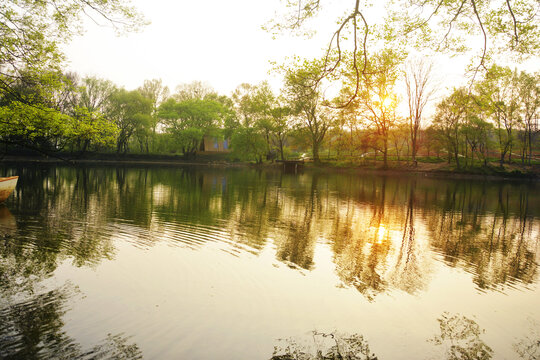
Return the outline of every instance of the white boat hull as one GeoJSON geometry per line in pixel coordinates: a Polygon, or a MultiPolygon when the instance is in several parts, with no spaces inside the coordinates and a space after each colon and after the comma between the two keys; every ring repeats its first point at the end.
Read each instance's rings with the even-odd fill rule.
{"type": "Polygon", "coordinates": [[[14,177],[10,177],[0,178],[0,203],[4,202],[11,194],[15,188],[18,180],[18,176],[12,176],[14,177]]]}

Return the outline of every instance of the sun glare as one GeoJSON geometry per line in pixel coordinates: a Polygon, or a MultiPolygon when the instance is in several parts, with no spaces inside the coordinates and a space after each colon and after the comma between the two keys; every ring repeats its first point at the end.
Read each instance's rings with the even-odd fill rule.
{"type": "Polygon", "coordinates": [[[377,229],[376,235],[377,243],[382,243],[388,231],[387,230],[383,224],[381,224],[377,229]]]}
{"type": "Polygon", "coordinates": [[[395,102],[395,96],[390,95],[392,94],[387,94],[389,95],[383,97],[381,101],[381,106],[384,108],[388,108],[392,106],[395,102]]]}

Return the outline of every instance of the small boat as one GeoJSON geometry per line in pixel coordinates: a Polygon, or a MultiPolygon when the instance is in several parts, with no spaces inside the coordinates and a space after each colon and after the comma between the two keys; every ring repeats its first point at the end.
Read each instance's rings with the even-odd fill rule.
{"type": "Polygon", "coordinates": [[[11,194],[15,188],[18,180],[18,176],[14,176],[10,177],[0,177],[0,203],[4,202],[11,194]]]}

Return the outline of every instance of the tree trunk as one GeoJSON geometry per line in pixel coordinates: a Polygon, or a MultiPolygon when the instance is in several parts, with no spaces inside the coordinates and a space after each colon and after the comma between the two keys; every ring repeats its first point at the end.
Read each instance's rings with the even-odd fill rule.
{"type": "Polygon", "coordinates": [[[412,155],[411,158],[412,162],[416,167],[416,161],[417,143],[417,131],[418,130],[414,129],[411,140],[412,151],[412,155]]]}
{"type": "Polygon", "coordinates": [[[458,170],[460,169],[459,156],[459,144],[456,144],[455,148],[454,146],[454,153],[456,164],[458,170]]]}
{"type": "Polygon", "coordinates": [[[312,146],[313,159],[316,164],[320,164],[319,151],[319,142],[318,142],[314,140],[312,146]]]}
{"type": "Polygon", "coordinates": [[[532,151],[532,129],[530,125],[528,125],[527,128],[528,147],[528,165],[531,165],[532,151]]]}

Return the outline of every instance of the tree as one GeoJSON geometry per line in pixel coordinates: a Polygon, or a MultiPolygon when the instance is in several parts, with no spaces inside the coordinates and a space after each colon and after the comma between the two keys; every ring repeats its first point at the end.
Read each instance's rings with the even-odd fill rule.
{"type": "Polygon", "coordinates": [[[228,109],[220,102],[211,98],[200,99],[196,98],[187,99],[182,101],[177,101],[173,98],[170,98],[159,106],[159,117],[164,120],[167,132],[171,135],[182,152],[187,157],[195,156],[196,152],[200,149],[204,136],[219,136],[219,133],[223,126],[224,120],[228,115],[228,109]]]}
{"type": "Polygon", "coordinates": [[[70,126],[65,136],[66,140],[72,144],[72,147],[77,147],[81,154],[85,153],[92,145],[96,148],[114,146],[116,140],[119,133],[116,124],[105,118],[103,114],[97,111],[91,111],[84,107],[77,107],[72,110],[70,126]]]}
{"type": "Polygon", "coordinates": [[[113,95],[118,89],[111,81],[94,77],[84,77],[76,87],[77,90],[72,99],[72,109],[70,113],[74,120],[70,138],[72,149],[77,148],[81,154],[85,152],[93,145],[99,147],[104,146],[108,146],[115,141],[118,134],[116,125],[110,118],[108,112],[111,111],[111,99],[113,95]]]}
{"type": "Polygon", "coordinates": [[[117,148],[117,153],[126,153],[128,150],[129,141],[136,132],[150,127],[151,121],[152,104],[151,100],[146,98],[138,90],[128,91],[124,89],[119,89],[111,97],[109,115],[118,127],[117,148]]]}
{"type": "Polygon", "coordinates": [[[267,155],[265,138],[260,131],[253,127],[249,127],[241,125],[233,132],[231,139],[232,155],[239,160],[248,160],[255,159],[256,163],[259,164],[263,162],[264,156],[266,153],[267,155]]]}
{"type": "Polygon", "coordinates": [[[25,78],[12,84],[9,93],[0,93],[0,127],[1,141],[8,144],[29,148],[44,153],[59,150],[63,145],[62,140],[69,128],[70,119],[67,113],[70,108],[68,99],[72,90],[71,80],[58,72],[45,72],[38,77],[29,73],[28,79],[25,74],[20,74],[25,78]]]}
{"type": "Polygon", "coordinates": [[[107,111],[111,97],[117,89],[115,85],[111,81],[94,77],[86,77],[82,79],[82,83],[78,88],[79,95],[77,101],[77,105],[86,109],[91,112],[99,112],[103,114],[107,111]]]}
{"type": "Polygon", "coordinates": [[[323,71],[323,65],[324,61],[316,59],[302,61],[283,69],[285,76],[285,82],[284,95],[293,113],[299,120],[298,127],[309,134],[311,144],[313,159],[315,163],[320,163],[319,150],[327,132],[331,127],[333,123],[333,118],[328,109],[322,105],[322,95],[320,77],[323,71]]]}
{"type": "Polygon", "coordinates": [[[0,53],[0,92],[12,93],[12,86],[21,80],[23,73],[28,79],[28,74],[32,77],[37,76],[47,70],[58,70],[64,57],[60,49],[60,44],[67,42],[74,34],[82,32],[81,19],[83,14],[97,21],[105,22],[112,25],[119,31],[128,31],[136,29],[144,23],[143,18],[123,0],[100,1],[96,0],[51,0],[43,1],[22,0],[4,2],[0,7],[0,31],[2,39],[2,47],[0,53]]]}
{"type": "MultiPolygon", "coordinates": [[[[348,152],[351,157],[354,152],[362,148],[361,133],[361,128],[365,127],[366,123],[366,109],[358,106],[358,102],[352,102],[346,106],[342,107],[339,105],[343,100],[340,98],[335,99],[333,104],[338,110],[337,114],[336,125],[333,130],[334,140],[333,142],[338,154],[342,151],[348,152]]],[[[347,87],[342,91],[346,94],[343,96],[349,96],[347,87]]],[[[365,149],[361,151],[365,153],[365,149]]]]}
{"type": "Polygon", "coordinates": [[[531,165],[532,153],[533,144],[538,133],[538,121],[540,106],[540,73],[533,74],[529,74],[525,72],[521,72],[517,80],[519,89],[519,98],[520,108],[524,137],[523,146],[524,144],[523,155],[527,154],[528,164],[531,165]]]}
{"type": "MultiPolygon", "coordinates": [[[[400,55],[391,50],[384,50],[369,59],[369,71],[371,75],[362,85],[358,97],[355,101],[359,111],[364,112],[367,123],[373,125],[381,143],[381,151],[383,155],[384,168],[388,168],[388,143],[390,130],[397,124],[398,118],[396,112],[398,101],[397,95],[394,91],[395,85],[399,75],[398,66],[401,60],[400,55]]],[[[354,76],[351,80],[350,88],[354,88],[354,76]]]]}
{"type": "Polygon", "coordinates": [[[418,132],[421,125],[423,111],[425,106],[434,92],[434,88],[432,87],[430,82],[432,74],[432,63],[429,63],[422,59],[409,61],[405,70],[405,81],[408,101],[409,117],[409,130],[410,134],[412,163],[417,166],[416,155],[418,148],[418,132]]]}
{"type": "Polygon", "coordinates": [[[460,142],[462,126],[467,114],[467,109],[470,99],[467,90],[463,88],[455,89],[453,93],[438,104],[433,124],[434,127],[444,140],[446,144],[446,148],[449,154],[448,159],[449,163],[452,154],[456,163],[457,168],[460,169],[460,164],[459,160],[460,156],[460,142]]]}
{"type": "Polygon", "coordinates": [[[499,145],[500,159],[500,164],[502,167],[506,155],[509,154],[509,161],[511,161],[512,148],[514,144],[515,136],[515,129],[517,128],[520,116],[519,111],[519,92],[517,84],[517,73],[507,68],[494,65],[489,68],[484,80],[477,84],[477,91],[482,100],[489,109],[492,115],[499,145]]]}
{"type": "Polygon", "coordinates": [[[274,128],[272,109],[275,105],[276,99],[268,82],[263,82],[257,85],[241,84],[233,93],[232,98],[235,104],[237,114],[241,121],[241,125],[245,127],[252,128],[261,133],[265,140],[265,151],[268,155],[272,150],[271,148],[272,144],[271,139],[274,128]]]}
{"type": "Polygon", "coordinates": [[[446,143],[447,142],[443,139],[439,130],[436,126],[430,125],[423,131],[421,131],[423,143],[427,153],[428,158],[431,154],[432,149],[435,152],[437,159],[440,159],[440,154],[446,143]]]}
{"type": "Polygon", "coordinates": [[[65,114],[71,111],[63,106],[68,102],[61,104],[53,100],[62,100],[59,94],[65,94],[69,84],[63,80],[68,76],[59,76],[64,57],[60,45],[70,40],[73,35],[82,31],[82,16],[90,16],[95,22],[111,24],[118,32],[134,30],[143,24],[143,18],[123,0],[48,0],[42,1],[20,0],[4,2],[0,5],[0,98],[10,100],[0,111],[3,118],[3,140],[8,141],[46,153],[60,149],[62,145],[57,140],[69,138],[67,132],[79,123],[65,114]],[[34,95],[30,96],[21,91],[22,88],[34,88],[34,95]]]}
{"type": "MultiPolygon", "coordinates": [[[[155,142],[157,129],[159,125],[158,109],[160,104],[168,98],[169,94],[169,90],[167,86],[164,86],[161,79],[154,79],[152,80],[145,80],[143,86],[139,88],[139,90],[143,96],[151,100],[152,104],[152,111],[151,115],[152,119],[151,125],[152,151],[155,151],[155,142]]],[[[145,142],[146,151],[148,154],[149,150],[148,137],[146,137],[145,142]]]]}
{"type": "MultiPolygon", "coordinates": [[[[474,164],[474,154],[477,153],[478,160],[483,161],[484,166],[487,166],[487,162],[490,139],[490,134],[493,127],[490,123],[486,121],[480,116],[479,117],[480,111],[477,110],[468,114],[462,128],[462,132],[465,138],[465,143],[471,148],[471,164],[474,164]]],[[[474,109],[473,105],[470,106],[474,109]]]]}
{"type": "Polygon", "coordinates": [[[279,152],[281,160],[285,160],[285,156],[284,151],[288,136],[290,132],[289,121],[291,110],[289,107],[281,104],[282,101],[278,100],[277,104],[271,109],[271,112],[273,124],[272,132],[273,130],[273,141],[279,152]]]}
{"type": "MultiPolygon", "coordinates": [[[[401,119],[398,119],[389,133],[390,137],[392,141],[398,162],[401,161],[400,156],[404,147],[408,148],[407,149],[407,158],[409,155],[409,141],[408,143],[409,135],[409,130],[408,124],[404,121],[398,121],[401,119]]],[[[407,160],[408,163],[408,157],[407,160]]]]}

